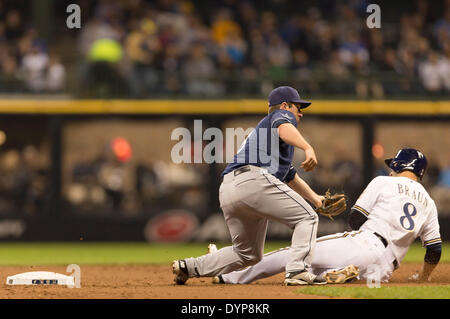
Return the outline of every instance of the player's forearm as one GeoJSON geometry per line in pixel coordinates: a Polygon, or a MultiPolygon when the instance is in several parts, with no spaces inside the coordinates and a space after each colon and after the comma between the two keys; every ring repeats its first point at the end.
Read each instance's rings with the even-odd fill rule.
{"type": "Polygon", "coordinates": [[[427,246],[427,250],[425,255],[424,260],[422,271],[420,275],[419,280],[424,281],[428,281],[431,274],[439,262],[440,260],[442,249],[442,243],[438,243],[427,246]]]}
{"type": "Polygon", "coordinates": [[[296,174],[294,178],[287,185],[301,196],[309,201],[316,207],[320,206],[322,202],[320,195],[319,195],[313,191],[309,185],[296,174]]]}
{"type": "Polygon", "coordinates": [[[288,144],[301,149],[305,151],[309,149],[312,149],[312,146],[308,143],[297,129],[297,128],[290,123],[286,123],[281,125],[278,127],[278,132],[281,139],[288,144]]]}
{"type": "Polygon", "coordinates": [[[422,271],[419,278],[420,281],[428,281],[430,278],[430,276],[434,269],[436,268],[437,264],[431,264],[427,262],[424,262],[423,265],[422,271]]]}

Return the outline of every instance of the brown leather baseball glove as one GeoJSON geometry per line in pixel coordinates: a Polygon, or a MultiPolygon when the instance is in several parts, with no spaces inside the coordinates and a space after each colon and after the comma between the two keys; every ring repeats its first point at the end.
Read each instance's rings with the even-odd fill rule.
{"type": "Polygon", "coordinates": [[[328,217],[333,221],[333,216],[336,216],[344,212],[347,207],[346,201],[346,197],[344,193],[337,193],[332,195],[328,189],[324,196],[325,197],[323,201],[321,206],[316,209],[316,212],[328,217]]]}

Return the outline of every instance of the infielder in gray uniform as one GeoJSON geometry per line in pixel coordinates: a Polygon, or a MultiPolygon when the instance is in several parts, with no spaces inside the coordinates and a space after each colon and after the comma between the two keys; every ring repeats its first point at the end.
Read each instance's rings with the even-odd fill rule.
{"type": "Polygon", "coordinates": [[[274,89],[269,95],[269,114],[261,120],[244,142],[231,163],[227,166],[222,175],[223,179],[219,192],[220,203],[232,240],[232,245],[221,249],[213,253],[194,258],[174,261],[172,265],[175,284],[184,284],[191,277],[212,277],[240,269],[257,263],[262,259],[267,228],[269,219],[278,221],[293,229],[290,258],[286,266],[285,285],[325,284],[326,280],[307,271],[310,266],[315,246],[318,221],[318,216],[307,200],[316,207],[320,206],[324,197],[314,192],[297,174],[292,162],[295,146],[305,152],[305,160],[300,166],[306,171],[312,171],[317,164],[316,156],[312,147],[303,137],[297,129],[297,125],[303,115],[301,109],[308,107],[311,103],[301,99],[297,91],[290,87],[284,86],[274,89]]]}

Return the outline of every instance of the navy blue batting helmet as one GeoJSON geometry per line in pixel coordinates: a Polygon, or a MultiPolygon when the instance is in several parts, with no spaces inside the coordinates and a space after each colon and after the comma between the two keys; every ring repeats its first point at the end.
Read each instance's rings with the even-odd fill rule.
{"type": "Polygon", "coordinates": [[[398,173],[406,170],[411,171],[421,179],[425,172],[427,165],[427,160],[424,154],[417,150],[412,148],[406,148],[399,150],[395,157],[385,160],[386,165],[395,172],[398,173]]]}

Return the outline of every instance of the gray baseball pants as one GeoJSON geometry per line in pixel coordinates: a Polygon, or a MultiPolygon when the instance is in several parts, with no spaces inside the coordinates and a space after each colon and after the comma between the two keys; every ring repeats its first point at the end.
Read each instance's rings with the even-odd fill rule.
{"type": "Polygon", "coordinates": [[[311,206],[295,191],[265,170],[255,166],[248,165],[249,170],[238,174],[236,170],[225,175],[219,191],[220,204],[232,239],[232,245],[221,249],[214,253],[205,255],[195,258],[189,258],[185,259],[188,271],[190,277],[210,277],[227,273],[255,264],[261,260],[264,254],[264,245],[269,219],[283,223],[293,229],[290,258],[286,266],[286,272],[300,271],[310,267],[313,253],[315,247],[318,221],[318,216],[311,206]]]}

